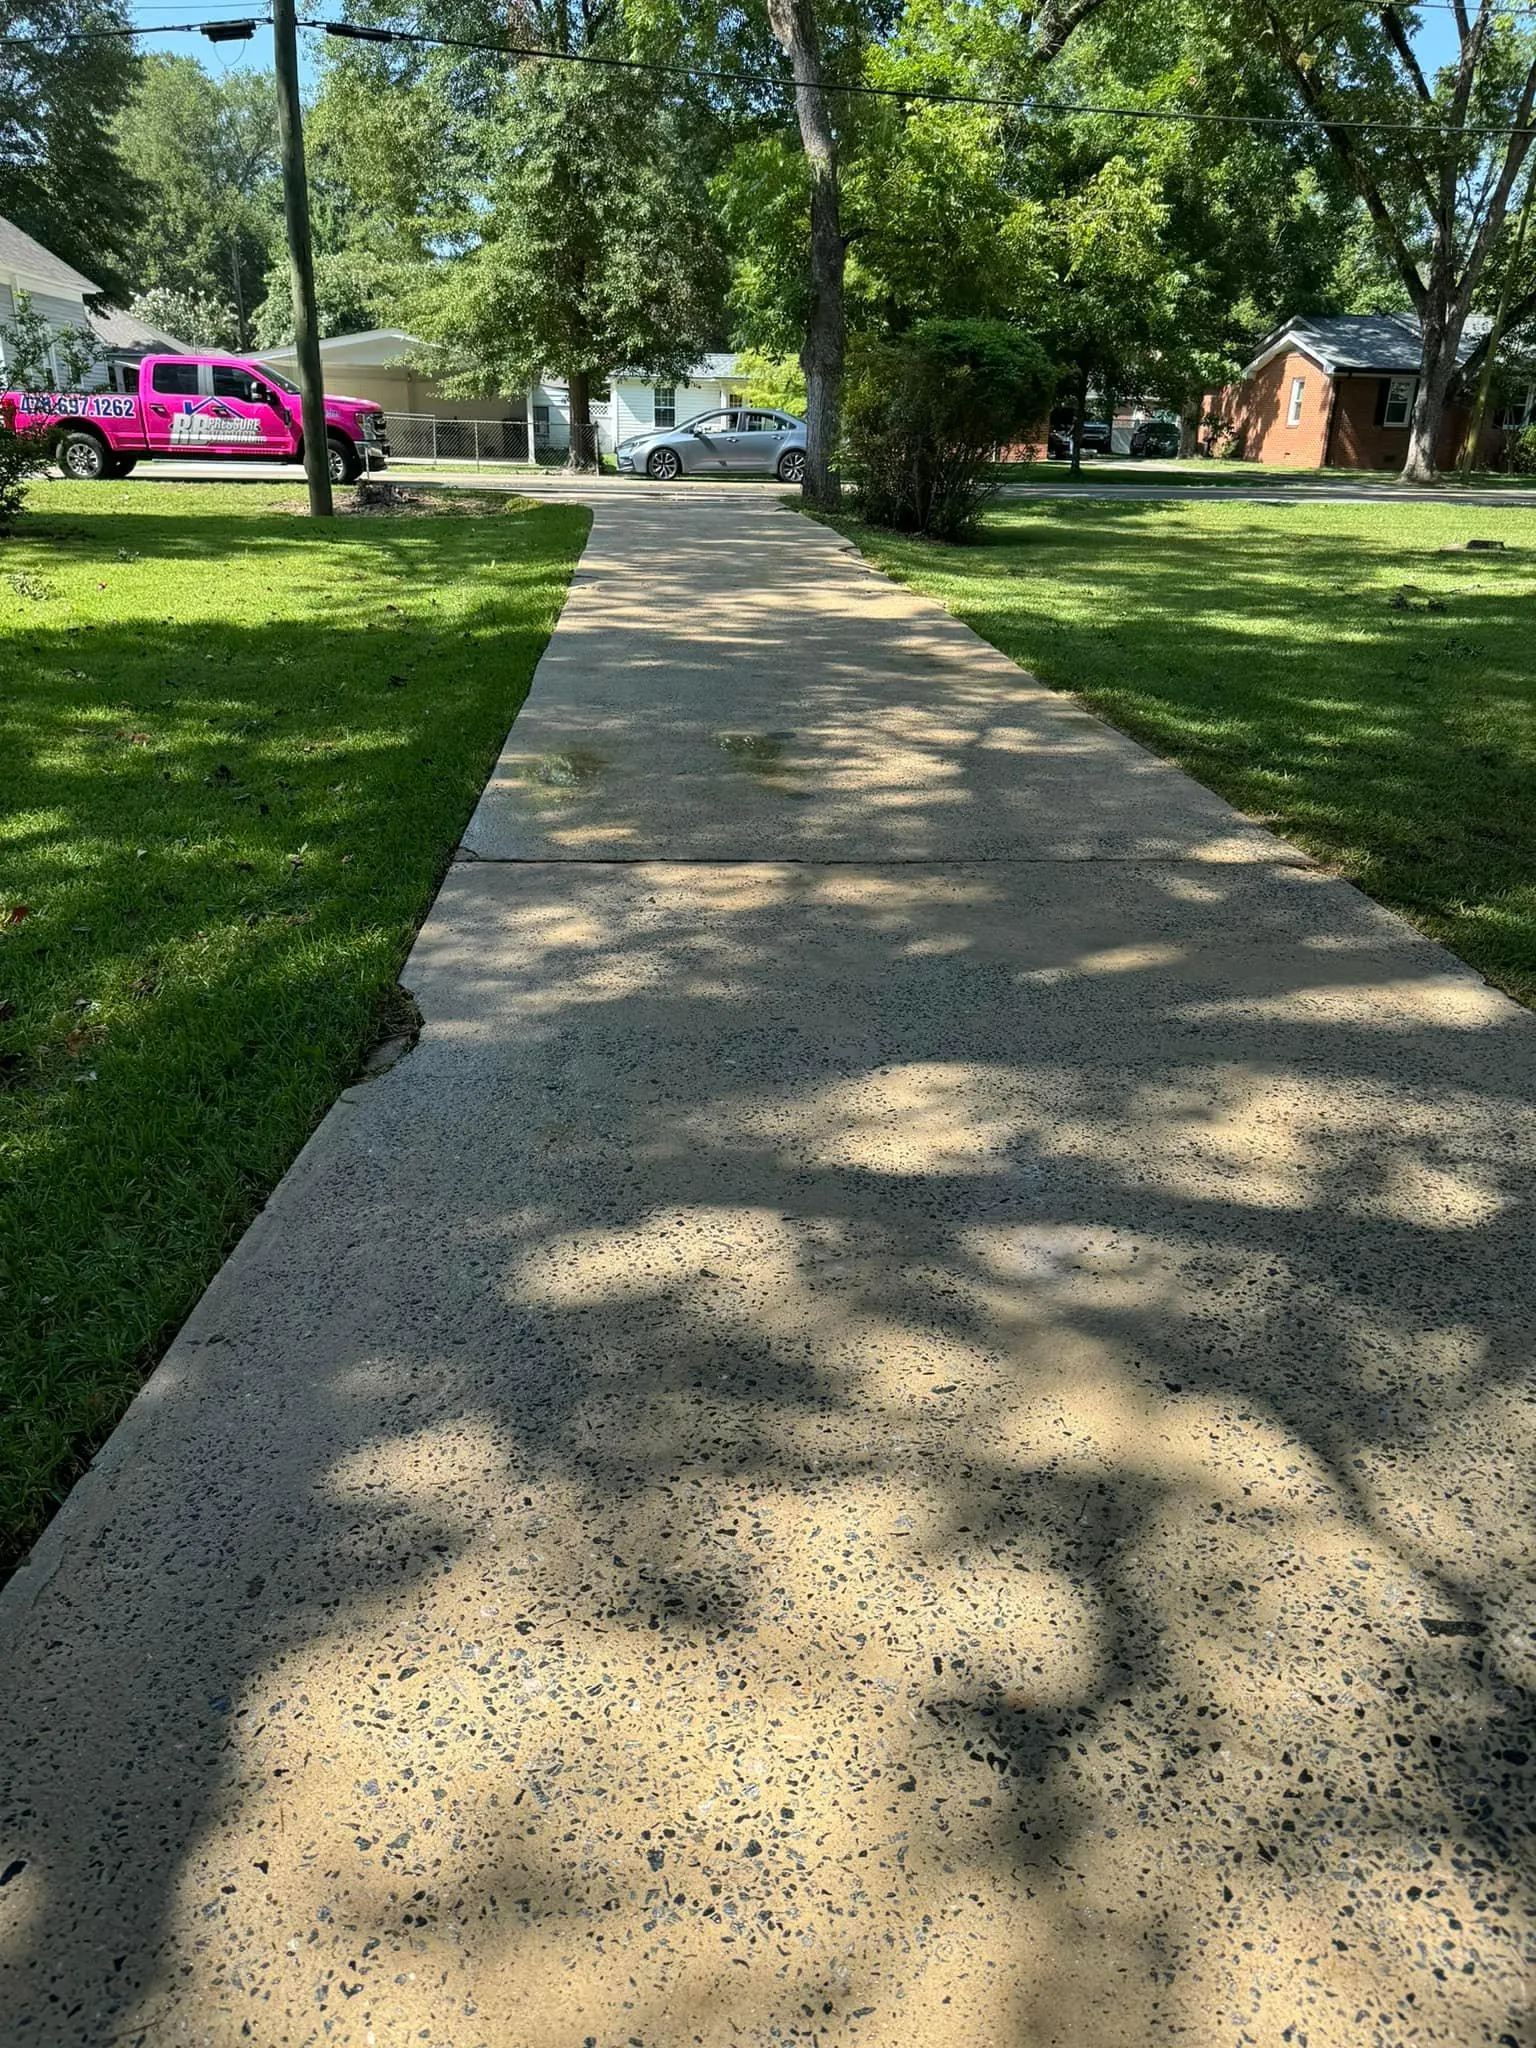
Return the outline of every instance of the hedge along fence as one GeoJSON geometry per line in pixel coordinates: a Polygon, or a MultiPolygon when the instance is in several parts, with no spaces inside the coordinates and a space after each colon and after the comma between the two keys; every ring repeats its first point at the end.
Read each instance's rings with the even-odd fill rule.
{"type": "Polygon", "coordinates": [[[1021,440],[1048,410],[1060,374],[1038,343],[1007,323],[981,320],[926,321],[897,339],[863,344],[854,357],[845,405],[844,470],[860,514],[872,524],[953,541],[973,533],[984,506],[996,490],[995,459],[998,448],[1021,440]]]}

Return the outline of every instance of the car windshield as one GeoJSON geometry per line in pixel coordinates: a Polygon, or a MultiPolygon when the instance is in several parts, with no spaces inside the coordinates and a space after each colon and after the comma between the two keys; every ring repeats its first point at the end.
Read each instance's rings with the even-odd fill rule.
{"type": "Polygon", "coordinates": [[[262,376],[283,391],[297,395],[300,387],[266,364],[256,366],[262,376]]]}

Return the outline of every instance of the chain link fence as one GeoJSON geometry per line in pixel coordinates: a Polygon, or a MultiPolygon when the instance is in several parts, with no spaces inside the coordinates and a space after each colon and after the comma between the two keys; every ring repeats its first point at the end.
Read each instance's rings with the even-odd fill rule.
{"type": "MultiPolygon", "coordinates": [[[[463,420],[391,412],[384,415],[391,463],[415,461],[467,465],[477,469],[490,464],[529,464],[529,434],[526,422],[515,420],[463,420]]],[[[564,445],[552,446],[538,428],[534,435],[533,462],[547,466],[565,466],[571,461],[571,450],[564,445]]],[[[584,467],[597,468],[599,456],[597,428],[571,429],[585,455],[584,467]]]]}

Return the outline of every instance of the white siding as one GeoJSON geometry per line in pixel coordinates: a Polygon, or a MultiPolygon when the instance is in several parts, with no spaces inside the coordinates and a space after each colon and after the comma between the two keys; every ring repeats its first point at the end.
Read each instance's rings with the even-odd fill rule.
{"type": "MultiPolygon", "coordinates": [[[[603,436],[605,447],[610,449],[619,442],[636,434],[650,431],[654,423],[655,380],[618,380],[613,386],[613,400],[608,427],[603,436]]],[[[681,382],[675,386],[675,424],[680,427],[705,413],[723,408],[728,402],[733,387],[729,380],[681,382]]]]}
{"type": "MultiPolygon", "coordinates": [[[[44,319],[55,332],[72,327],[89,326],[87,311],[83,299],[67,297],[41,290],[29,289],[24,278],[13,278],[0,284],[0,320],[8,320],[15,314],[17,290],[28,293],[33,311],[44,319]]],[[[86,381],[92,385],[105,382],[105,374],[103,370],[86,381]]],[[[4,342],[0,339],[0,367],[4,366],[8,356],[4,342]]],[[[55,374],[62,368],[56,364],[55,374]]]]}
{"type": "Polygon", "coordinates": [[[83,326],[88,323],[84,301],[34,291],[31,295],[33,310],[57,330],[71,326],[83,326]]]}

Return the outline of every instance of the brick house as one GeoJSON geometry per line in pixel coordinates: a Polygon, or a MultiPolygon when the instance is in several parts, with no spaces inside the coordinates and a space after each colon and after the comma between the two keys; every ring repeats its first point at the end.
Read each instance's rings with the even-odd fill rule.
{"type": "MultiPolygon", "coordinates": [[[[1408,428],[1421,358],[1420,325],[1412,313],[1293,319],[1271,334],[1237,381],[1204,395],[1203,410],[1232,429],[1242,459],[1287,466],[1398,470],[1406,457],[1408,428]]],[[[1536,420],[1536,394],[1528,387],[1512,396],[1484,427],[1479,466],[1495,466],[1502,451],[1506,428],[1536,420]]],[[[1436,456],[1440,467],[1453,467],[1459,456],[1470,412],[1454,395],[1447,407],[1436,456]]],[[[1463,362],[1479,340],[1483,325],[1469,321],[1459,354],[1463,362]]]]}

